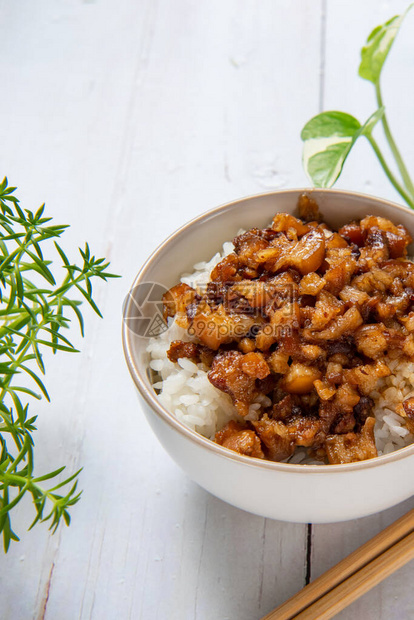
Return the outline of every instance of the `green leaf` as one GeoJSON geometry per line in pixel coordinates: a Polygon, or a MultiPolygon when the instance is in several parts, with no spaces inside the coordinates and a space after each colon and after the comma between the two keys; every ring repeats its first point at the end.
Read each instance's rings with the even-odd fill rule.
{"type": "Polygon", "coordinates": [[[67,352],[79,353],[80,351],[72,346],[67,346],[59,344],[55,342],[55,343],[40,339],[37,339],[37,344],[40,344],[47,347],[67,352]]]}
{"type": "Polygon", "coordinates": [[[28,250],[26,250],[27,255],[32,259],[37,266],[37,271],[46,279],[48,283],[53,285],[55,284],[55,280],[52,274],[48,268],[43,258],[40,258],[28,250]]]}
{"type": "Polygon", "coordinates": [[[92,298],[80,285],[76,284],[76,287],[85,298],[96,313],[99,317],[103,318],[101,312],[92,298]]]}
{"type": "Polygon", "coordinates": [[[50,402],[50,398],[46,388],[44,384],[39,377],[35,374],[33,370],[22,364],[21,364],[20,368],[30,375],[31,377],[35,382],[38,386],[44,395],[46,399],[50,402]]]}
{"type": "Polygon", "coordinates": [[[58,242],[54,242],[54,244],[57,250],[60,255],[62,260],[67,267],[70,267],[70,263],[67,257],[62,249],[57,243],[58,242]]]}
{"type": "Polygon", "coordinates": [[[359,74],[362,78],[370,81],[376,84],[379,82],[380,76],[383,66],[401,25],[406,15],[413,5],[412,3],[402,15],[397,15],[392,18],[383,24],[378,26],[372,31],[367,40],[367,44],[361,49],[361,62],[359,68],[359,74]]]}
{"type": "Polygon", "coordinates": [[[301,133],[301,137],[304,141],[315,138],[329,138],[333,136],[341,137],[345,138],[352,137],[357,130],[361,127],[360,122],[354,117],[346,113],[335,111],[328,111],[315,116],[306,124],[301,133]]]}
{"type": "Polygon", "coordinates": [[[376,124],[384,114],[384,107],[377,110],[363,125],[354,117],[346,113],[335,111],[324,112],[312,118],[302,130],[301,137],[304,142],[303,155],[303,163],[306,172],[316,187],[330,187],[335,183],[341,172],[347,156],[358,138],[362,135],[369,136],[376,124]]]}
{"type": "Polygon", "coordinates": [[[78,307],[78,304],[74,302],[75,301],[69,299],[63,298],[65,304],[69,305],[73,310],[77,317],[82,337],[84,337],[84,322],[82,314],[78,307]]]}
{"type": "MultiPolygon", "coordinates": [[[[63,471],[65,470],[65,466],[62,466],[56,470],[42,476],[38,477],[35,478],[34,482],[38,483],[39,482],[48,480],[57,476],[63,471]]],[[[63,484],[67,483],[65,481],[63,484]]]]}

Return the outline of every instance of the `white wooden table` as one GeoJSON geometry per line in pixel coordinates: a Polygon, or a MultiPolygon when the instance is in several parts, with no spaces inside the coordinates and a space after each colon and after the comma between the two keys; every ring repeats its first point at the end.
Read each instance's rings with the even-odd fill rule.
{"type": "MultiPolygon", "coordinates": [[[[311,526],[269,521],[240,511],[212,497],[192,483],[165,454],[144,420],[123,360],[120,335],[122,301],[137,269],[161,240],[188,219],[216,205],[247,194],[308,184],[301,167],[300,129],[319,109],[344,109],[364,120],[375,107],[371,85],[357,78],[359,49],[372,27],[405,8],[405,1],[349,0],[174,0],[0,0],[0,122],[1,170],[18,189],[24,207],[34,208],[44,201],[57,222],[72,224],[63,244],[68,249],[88,240],[96,254],[106,255],[123,278],[97,288],[97,300],[105,315],[103,322],[87,312],[87,332],[80,355],[56,357],[48,367],[47,382],[53,404],[40,404],[37,444],[38,472],[66,463],[70,472],[82,466],[83,499],[72,511],[73,523],[50,538],[45,525],[25,533],[32,515],[29,503],[14,511],[15,526],[22,539],[6,556],[0,555],[0,619],[45,619],[256,620],[414,505],[411,500],[385,513],[342,524],[311,526]]],[[[412,41],[414,14],[406,21],[384,77],[384,92],[392,126],[409,163],[414,159],[414,125],[412,119],[414,48],[412,41]]],[[[414,617],[413,568],[410,564],[342,613],[340,619],[397,620],[414,617]]],[[[392,198],[396,197],[365,143],[359,144],[338,186],[392,198]]]]}

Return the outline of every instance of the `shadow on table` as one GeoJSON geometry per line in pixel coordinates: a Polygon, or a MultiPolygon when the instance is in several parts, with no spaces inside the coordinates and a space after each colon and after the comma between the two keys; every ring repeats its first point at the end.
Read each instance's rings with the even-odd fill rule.
{"type": "Polygon", "coordinates": [[[195,571],[195,592],[190,593],[194,599],[194,617],[198,620],[224,619],[251,620],[260,618],[303,586],[306,568],[306,552],[307,526],[264,519],[235,508],[212,496],[193,483],[189,483],[189,496],[186,508],[187,514],[184,544],[190,544],[191,571],[195,571]]]}
{"type": "MultiPolygon", "coordinates": [[[[193,617],[199,620],[224,619],[251,620],[260,618],[303,587],[306,573],[307,526],[264,519],[233,507],[210,495],[193,483],[189,482],[186,528],[186,539],[191,545],[188,556],[193,576],[194,591],[186,594],[194,601],[193,617]]],[[[376,515],[341,523],[312,526],[311,578],[315,578],[410,509],[414,507],[414,497],[401,504],[376,515]]],[[[399,620],[403,617],[414,617],[414,601],[410,586],[414,577],[414,565],[409,565],[339,615],[342,620],[360,618],[367,620],[382,618],[399,620]]]]}

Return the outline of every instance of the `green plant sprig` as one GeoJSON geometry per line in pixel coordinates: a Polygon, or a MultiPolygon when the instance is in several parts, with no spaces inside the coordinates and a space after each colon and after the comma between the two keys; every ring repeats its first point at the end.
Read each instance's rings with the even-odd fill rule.
{"type": "Polygon", "coordinates": [[[29,416],[27,397],[51,400],[41,376],[46,372],[41,352],[48,348],[57,351],[76,352],[77,350],[62,332],[70,326],[70,312],[76,316],[83,337],[84,323],[80,307],[82,301],[73,297],[74,293],[86,300],[97,314],[102,315],[93,299],[92,280],[118,277],[106,271],[110,263],[92,256],[87,243],[84,250],[79,249],[82,260],[80,266],[71,263],[57,241],[68,226],[50,225],[51,218],[44,216],[44,204],[35,213],[21,208],[14,194],[16,187],[9,187],[6,177],[0,185],[0,528],[6,553],[12,540],[19,540],[11,525],[11,512],[27,493],[31,494],[35,510],[35,517],[29,529],[39,522],[50,521],[50,528],[54,533],[62,518],[68,526],[70,522],[69,509],[78,501],[81,494],[77,490],[79,470],[62,481],[55,479],[65,470],[64,466],[42,476],[36,476],[34,469],[34,435],[36,416],[29,416]],[[57,284],[51,269],[52,261],[44,257],[44,243],[53,239],[57,257],[64,271],[63,280],[57,284]],[[57,483],[47,489],[47,484],[54,479],[57,483]],[[29,379],[25,382],[18,379],[24,376],[29,379]]]}
{"type": "Polygon", "coordinates": [[[388,121],[382,95],[380,79],[384,64],[405,17],[414,4],[411,4],[403,14],[395,16],[383,24],[374,28],[361,51],[361,60],[359,68],[359,76],[369,81],[374,85],[377,105],[377,109],[364,124],[350,114],[338,111],[323,112],[313,117],[304,127],[300,135],[304,142],[303,155],[304,167],[315,187],[331,187],[341,174],[346,159],[359,137],[364,136],[370,144],[390,182],[409,206],[414,209],[414,184],[392,134],[388,121]],[[377,123],[381,124],[400,178],[393,171],[377,142],[372,135],[377,123]]]}

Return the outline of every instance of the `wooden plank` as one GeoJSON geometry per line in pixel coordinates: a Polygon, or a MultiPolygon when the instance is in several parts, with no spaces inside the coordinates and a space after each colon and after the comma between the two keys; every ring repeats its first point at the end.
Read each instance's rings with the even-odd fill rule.
{"type": "Polygon", "coordinates": [[[102,323],[87,313],[87,333],[80,356],[59,357],[49,364],[47,382],[51,387],[52,407],[41,403],[37,444],[40,470],[45,471],[52,464],[67,463],[70,472],[83,464],[81,483],[85,495],[73,512],[73,524],[52,538],[39,526],[27,535],[23,531],[30,519],[28,505],[16,511],[16,526],[25,538],[1,559],[0,604],[3,616],[13,618],[189,618],[236,618],[243,620],[261,616],[303,586],[306,567],[307,526],[272,522],[242,512],[213,498],[188,480],[165,454],[143,420],[123,360],[120,344],[121,303],[131,280],[146,256],[166,235],[193,216],[221,202],[246,194],[307,183],[301,167],[299,132],[305,121],[318,110],[319,88],[321,3],[307,1],[246,3],[239,0],[205,3],[119,0],[116,5],[109,0],[22,2],[1,4],[0,69],[6,86],[0,103],[2,160],[11,182],[19,185],[24,206],[34,207],[45,199],[56,220],[72,224],[64,247],[87,239],[98,254],[106,253],[123,279],[97,288],[97,298],[106,318],[102,323]]]}

